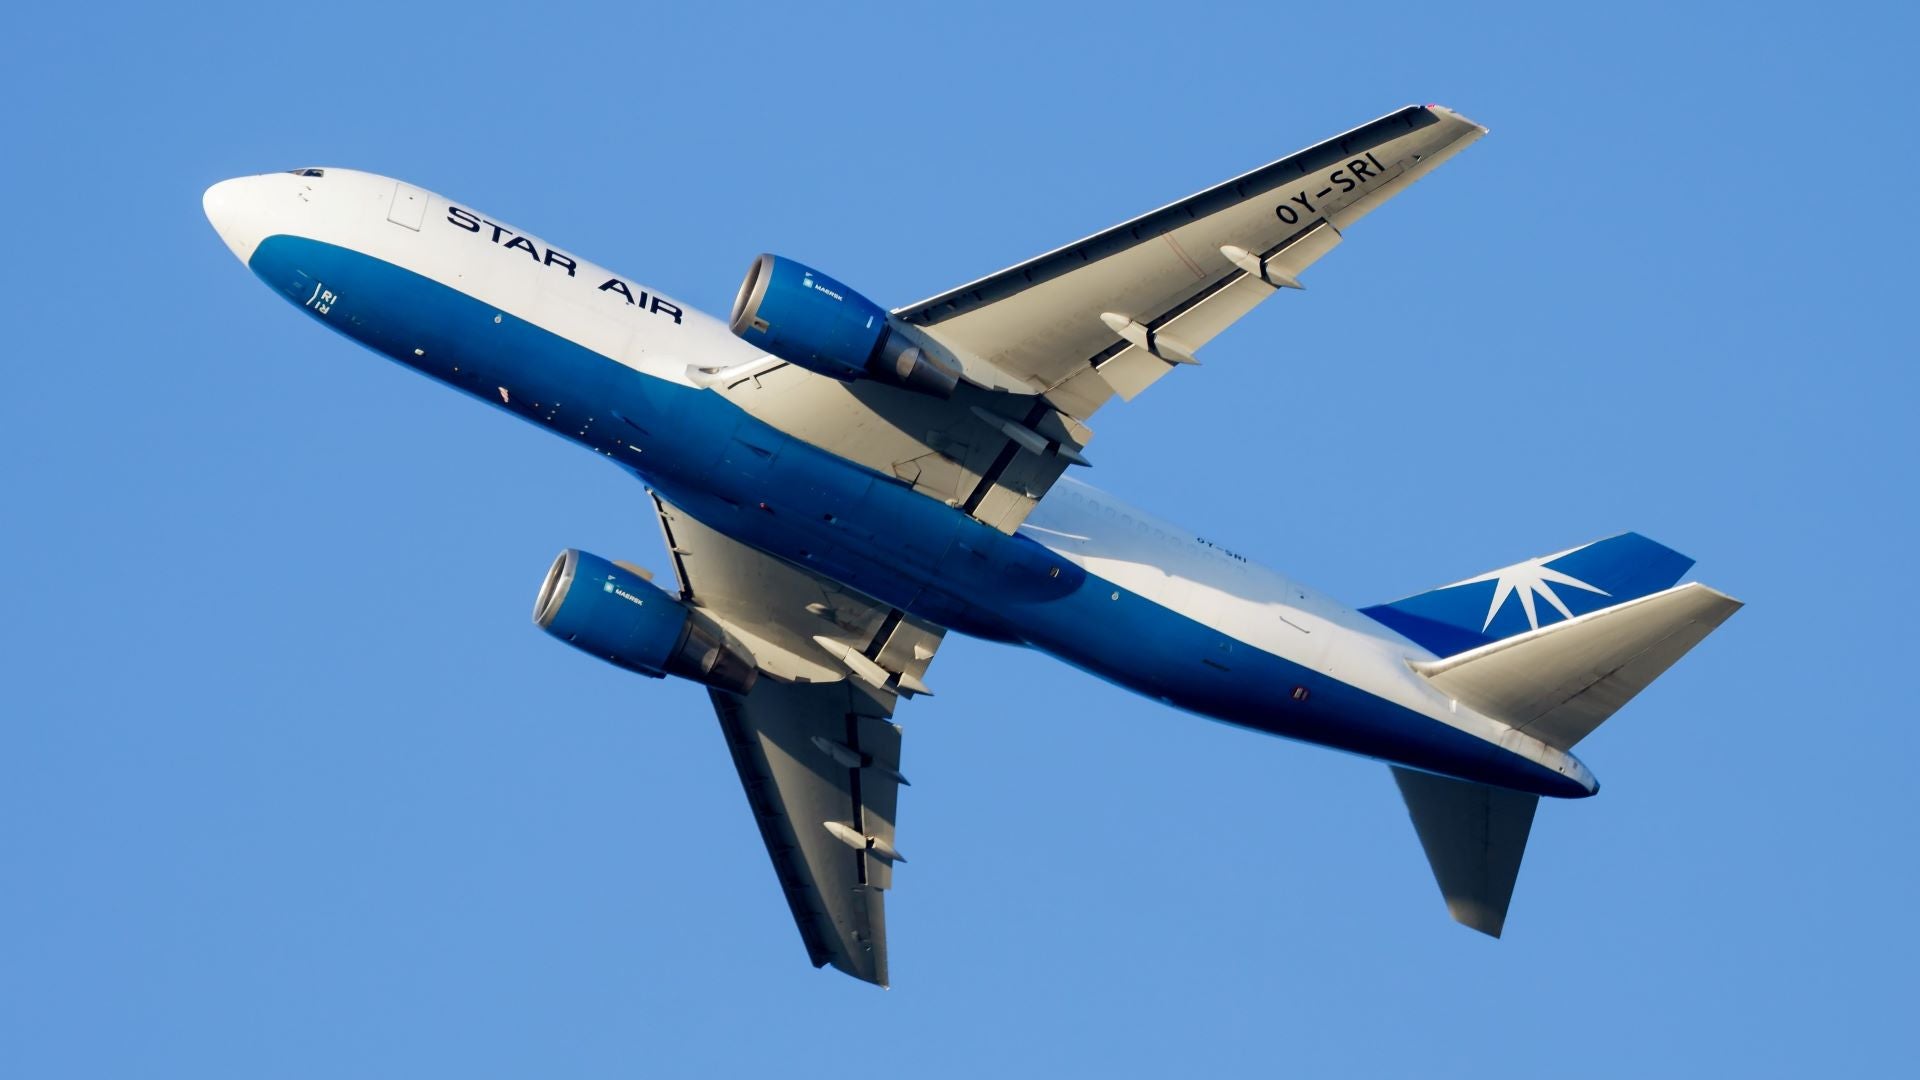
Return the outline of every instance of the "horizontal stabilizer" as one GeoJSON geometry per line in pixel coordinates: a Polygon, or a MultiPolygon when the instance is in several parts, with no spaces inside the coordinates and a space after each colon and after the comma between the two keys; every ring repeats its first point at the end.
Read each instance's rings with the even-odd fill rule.
{"type": "Polygon", "coordinates": [[[1462,924],[1496,938],[1501,934],[1537,806],[1538,796],[1396,767],[1391,768],[1452,918],[1462,924]]]}
{"type": "Polygon", "coordinates": [[[1741,607],[1742,603],[1696,582],[1600,610],[1440,660],[1414,664],[1414,668],[1448,696],[1564,751],[1576,744],[1741,607]]]}

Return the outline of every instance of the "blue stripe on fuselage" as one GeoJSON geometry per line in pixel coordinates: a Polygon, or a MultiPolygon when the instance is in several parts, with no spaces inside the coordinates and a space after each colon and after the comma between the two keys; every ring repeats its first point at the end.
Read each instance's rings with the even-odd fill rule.
{"type": "Polygon", "coordinates": [[[725,534],[960,633],[1031,645],[1119,685],[1221,721],[1422,768],[1549,795],[1582,796],[1590,793],[1572,779],[1466,733],[1252,646],[1093,575],[1023,535],[1007,535],[887,477],[771,428],[715,393],[651,377],[439,282],[350,249],[284,234],[263,240],[249,264],[256,274],[328,326],[395,360],[613,458],[690,515],[725,534]],[[312,298],[330,293],[324,313],[312,298]]]}

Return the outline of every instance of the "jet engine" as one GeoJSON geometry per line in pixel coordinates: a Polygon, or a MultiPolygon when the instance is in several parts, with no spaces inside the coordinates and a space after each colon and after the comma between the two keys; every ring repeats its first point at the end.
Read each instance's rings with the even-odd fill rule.
{"type": "Polygon", "coordinates": [[[557,557],[540,588],[533,615],[535,624],[559,639],[622,668],[655,678],[673,675],[737,694],[746,694],[758,676],[757,665],[707,619],[633,572],[592,554],[569,548],[557,557]]]}
{"type": "Polygon", "coordinates": [[[874,378],[940,398],[951,397],[959,382],[959,364],[917,330],[839,282],[795,261],[762,253],[749,268],[733,307],[729,326],[736,335],[786,362],[844,381],[874,378]]]}

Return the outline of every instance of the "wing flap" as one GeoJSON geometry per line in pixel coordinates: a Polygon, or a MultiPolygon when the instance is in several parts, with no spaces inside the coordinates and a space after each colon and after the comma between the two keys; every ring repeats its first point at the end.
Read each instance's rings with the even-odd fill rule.
{"type": "MultiPolygon", "coordinates": [[[[1221,279],[1219,287],[1155,323],[1151,328],[1157,340],[1171,341],[1179,351],[1192,354],[1285,285],[1279,282],[1296,282],[1299,274],[1342,241],[1340,230],[1324,220],[1288,239],[1269,253],[1247,253],[1254,268],[1241,267],[1241,273],[1221,279]]],[[[1115,355],[1072,377],[1076,380],[1097,379],[1128,402],[1179,364],[1132,343],[1115,355]]],[[[1076,397],[1099,393],[1092,385],[1076,389],[1076,397]]]]}

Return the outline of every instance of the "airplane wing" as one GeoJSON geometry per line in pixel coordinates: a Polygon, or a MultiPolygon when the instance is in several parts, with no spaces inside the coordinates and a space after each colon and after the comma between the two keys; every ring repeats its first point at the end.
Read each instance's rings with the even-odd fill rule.
{"type": "Polygon", "coordinates": [[[1176,366],[1193,362],[1196,350],[1281,287],[1298,287],[1298,275],[1339,243],[1348,227],[1487,131],[1449,109],[1431,105],[1406,108],[1112,228],[894,312],[955,351],[1083,420],[1117,393],[1128,401],[1176,366]]]}
{"type": "Polygon", "coordinates": [[[719,724],[811,961],[884,986],[888,980],[884,901],[895,861],[894,824],[900,776],[900,729],[890,721],[898,697],[927,692],[922,677],[944,631],[723,536],[655,495],[655,502],[684,600],[718,622],[753,655],[763,675],[746,696],[710,691],[719,724]]]}
{"type": "Polygon", "coordinates": [[[776,428],[904,483],[1011,534],[1067,467],[1089,463],[1082,451],[1093,435],[1084,421],[1116,394],[1130,400],[1278,289],[1298,285],[1298,275],[1335,246],[1353,223],[1480,136],[1486,129],[1442,107],[1414,105],[1093,236],[892,313],[951,350],[967,377],[949,401],[869,380],[846,383],[766,357],[762,361],[698,374],[707,385],[776,428]]]}

